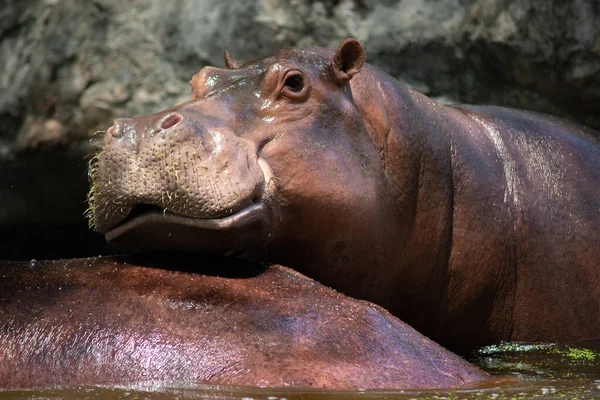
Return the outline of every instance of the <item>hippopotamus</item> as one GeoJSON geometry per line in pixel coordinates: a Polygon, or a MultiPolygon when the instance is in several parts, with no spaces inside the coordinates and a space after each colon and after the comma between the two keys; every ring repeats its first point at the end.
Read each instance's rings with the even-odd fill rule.
{"type": "Polygon", "coordinates": [[[151,381],[157,384],[197,383],[273,387],[287,386],[338,389],[428,387],[455,387],[489,378],[487,374],[429,340],[378,306],[347,297],[285,267],[214,258],[169,258],[112,257],[35,262],[0,262],[0,388],[19,388],[64,385],[133,385],[151,381]]]}
{"type": "Polygon", "coordinates": [[[226,52],[225,68],[205,67],[191,79],[192,100],[152,115],[117,119],[103,136],[103,148],[92,164],[91,223],[111,243],[143,250],[182,251],[236,255],[284,264],[348,295],[380,305],[439,343],[460,352],[499,341],[556,342],[582,340],[600,336],[600,145],[598,132],[547,115],[492,106],[442,105],[409,88],[365,62],[365,51],[358,41],[348,38],[334,51],[315,47],[286,49],[241,66],[226,52]]]}

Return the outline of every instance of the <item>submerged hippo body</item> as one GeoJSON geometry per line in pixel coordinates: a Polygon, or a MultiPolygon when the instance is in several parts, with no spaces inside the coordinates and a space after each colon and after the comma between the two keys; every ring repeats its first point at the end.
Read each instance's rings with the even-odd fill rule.
{"type": "Polygon", "coordinates": [[[189,382],[233,385],[355,388],[448,387],[484,379],[488,375],[427,339],[377,306],[349,298],[284,267],[231,266],[224,260],[195,262],[171,260],[161,263],[171,268],[208,271],[217,266],[227,277],[156,268],[161,262],[151,265],[130,259],[97,258],[40,262],[31,267],[28,263],[0,263],[0,387],[7,388],[92,384],[132,384],[151,381],[175,384],[189,382]]]}
{"type": "Polygon", "coordinates": [[[250,255],[285,264],[347,294],[378,303],[435,340],[458,351],[497,341],[553,341],[580,340],[600,336],[600,147],[591,130],[538,114],[495,107],[443,106],[406,87],[369,65],[364,65],[364,51],[358,42],[346,39],[336,52],[315,48],[285,50],[239,67],[227,57],[227,69],[205,68],[192,78],[193,100],[152,116],[117,120],[104,136],[104,148],[93,166],[93,188],[90,196],[93,225],[113,243],[145,249],[184,250],[250,255]]]}

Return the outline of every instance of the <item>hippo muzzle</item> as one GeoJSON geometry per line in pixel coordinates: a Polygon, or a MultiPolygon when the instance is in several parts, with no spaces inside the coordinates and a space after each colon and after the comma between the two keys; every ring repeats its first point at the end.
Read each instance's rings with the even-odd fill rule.
{"type": "Polygon", "coordinates": [[[265,179],[257,159],[256,145],[237,136],[232,130],[232,122],[218,102],[208,100],[191,102],[157,114],[129,119],[117,119],[104,135],[103,149],[93,162],[90,204],[94,214],[92,222],[98,231],[105,233],[108,242],[135,248],[204,251],[219,253],[240,251],[240,245],[265,240],[267,233],[267,223],[262,202],[265,179]]]}

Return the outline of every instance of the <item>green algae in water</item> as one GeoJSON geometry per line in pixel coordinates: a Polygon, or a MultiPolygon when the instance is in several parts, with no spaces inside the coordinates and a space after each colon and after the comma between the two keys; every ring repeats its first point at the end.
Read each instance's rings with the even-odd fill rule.
{"type": "Polygon", "coordinates": [[[485,347],[477,351],[469,361],[473,362],[494,375],[513,375],[525,380],[538,379],[547,379],[552,380],[559,379],[594,380],[600,378],[600,345],[596,342],[583,342],[585,343],[570,345],[511,343],[504,343],[485,347]]]}
{"type": "Polygon", "coordinates": [[[568,348],[566,356],[572,359],[572,360],[576,360],[584,362],[591,362],[595,360],[599,354],[589,349],[579,348],[568,348]]]}

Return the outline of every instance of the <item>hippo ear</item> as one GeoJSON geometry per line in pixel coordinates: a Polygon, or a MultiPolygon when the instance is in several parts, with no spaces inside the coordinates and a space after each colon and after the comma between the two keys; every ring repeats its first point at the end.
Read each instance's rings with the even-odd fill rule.
{"type": "Polygon", "coordinates": [[[354,75],[360,71],[365,61],[365,55],[363,47],[357,40],[351,39],[345,39],[340,45],[332,61],[333,70],[336,81],[341,85],[347,83],[352,77],[354,75]]]}
{"type": "Polygon", "coordinates": [[[240,64],[232,58],[227,50],[225,50],[224,53],[225,68],[228,69],[238,69],[240,66],[240,64]]]}

